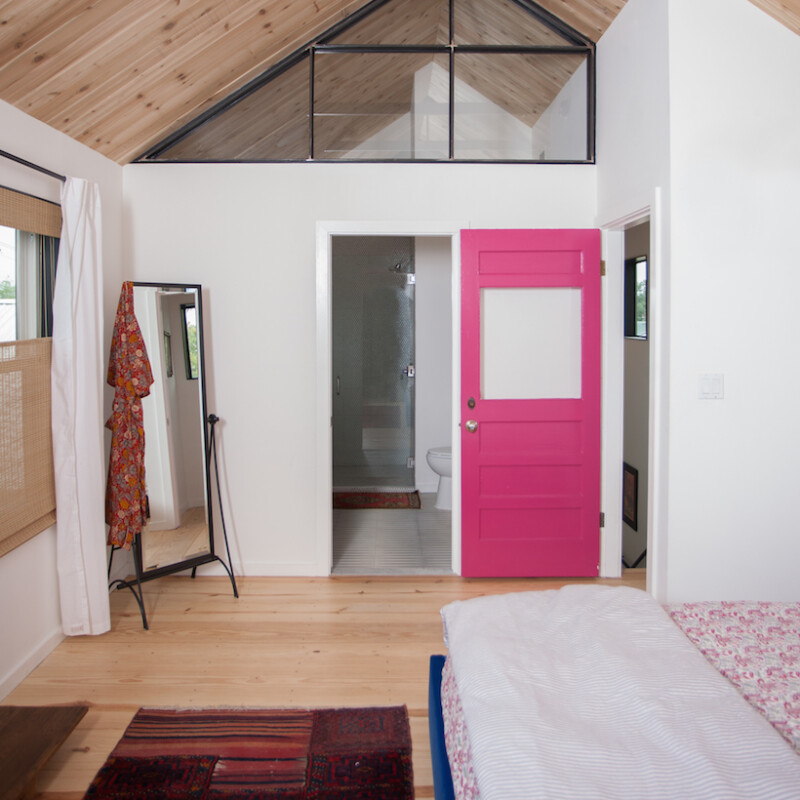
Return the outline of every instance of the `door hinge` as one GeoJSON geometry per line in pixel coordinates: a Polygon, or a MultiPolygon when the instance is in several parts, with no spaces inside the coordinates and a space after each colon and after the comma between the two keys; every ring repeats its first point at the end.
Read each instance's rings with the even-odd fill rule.
{"type": "Polygon", "coordinates": [[[600,512],[599,521],[599,526],[600,528],[604,528],[605,524],[605,516],[604,512],[600,512]]]}
{"type": "Polygon", "coordinates": [[[600,264],[600,273],[601,277],[605,277],[606,275],[606,261],[601,259],[600,264]]]}
{"type": "Polygon", "coordinates": [[[415,468],[415,458],[413,457],[408,457],[407,460],[407,469],[410,469],[415,468]]]}

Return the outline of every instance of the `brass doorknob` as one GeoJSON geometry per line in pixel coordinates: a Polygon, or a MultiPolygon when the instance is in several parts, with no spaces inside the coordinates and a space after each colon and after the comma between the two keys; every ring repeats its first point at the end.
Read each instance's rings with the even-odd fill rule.
{"type": "Polygon", "coordinates": [[[477,421],[473,420],[468,420],[465,424],[466,430],[470,433],[475,433],[477,429],[478,425],[477,421]]]}

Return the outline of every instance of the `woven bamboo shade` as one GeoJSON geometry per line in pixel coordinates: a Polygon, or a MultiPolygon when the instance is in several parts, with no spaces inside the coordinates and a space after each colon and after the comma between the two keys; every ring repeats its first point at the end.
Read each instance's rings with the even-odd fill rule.
{"type": "Polygon", "coordinates": [[[0,186],[0,224],[20,230],[55,237],[60,237],[62,219],[60,205],[0,186]]]}
{"type": "MultiPolygon", "coordinates": [[[[0,556],[4,555],[53,524],[56,518],[54,476],[51,431],[51,400],[50,377],[52,343],[50,338],[0,343],[0,509],[0,556]]],[[[61,230],[61,209],[59,205],[0,186],[0,224],[32,233],[59,238],[61,230]]]]}
{"type": "Polygon", "coordinates": [[[51,430],[51,403],[50,380],[52,339],[46,338],[0,344],[0,509],[0,557],[55,523],[55,494],[51,430]]]}

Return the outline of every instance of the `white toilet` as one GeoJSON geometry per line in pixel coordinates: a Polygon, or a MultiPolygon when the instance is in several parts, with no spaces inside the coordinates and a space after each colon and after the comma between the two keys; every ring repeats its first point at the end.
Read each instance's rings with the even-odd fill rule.
{"type": "Polygon", "coordinates": [[[426,455],[426,460],[433,471],[439,475],[439,481],[435,508],[442,510],[451,510],[452,504],[452,448],[448,446],[430,448],[426,455]]]}

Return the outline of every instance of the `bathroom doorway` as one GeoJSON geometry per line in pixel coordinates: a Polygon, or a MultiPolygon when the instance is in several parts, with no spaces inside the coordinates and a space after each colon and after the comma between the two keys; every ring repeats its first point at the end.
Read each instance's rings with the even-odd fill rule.
{"type": "MultiPolygon", "coordinates": [[[[316,544],[320,574],[336,573],[333,536],[335,511],[332,507],[332,321],[331,317],[332,281],[332,244],[338,236],[412,236],[415,240],[416,307],[415,448],[415,483],[425,500],[426,454],[430,448],[449,444],[452,449],[452,508],[450,513],[450,573],[461,574],[461,513],[460,366],[461,230],[471,227],[467,221],[368,222],[347,220],[318,222],[316,230],[316,426],[320,433],[316,438],[316,544]],[[425,261],[427,248],[437,263],[437,268],[429,273],[425,261]],[[435,292],[426,292],[425,285],[428,273],[439,286],[435,292]],[[435,404],[440,421],[425,407],[428,401],[435,404]],[[422,337],[426,317],[430,319],[430,331],[422,337]]],[[[604,325],[615,330],[619,325],[619,338],[604,337],[604,362],[611,365],[604,384],[604,475],[603,504],[606,515],[606,533],[601,539],[600,568],[603,577],[613,577],[621,569],[622,521],[622,316],[621,312],[622,282],[615,266],[607,279],[616,289],[609,294],[604,325]]],[[[627,217],[605,225],[613,264],[623,264],[624,231],[634,219],[627,217]]],[[[648,582],[652,564],[662,563],[657,549],[656,524],[649,524],[648,582]]],[[[662,467],[656,458],[655,469],[650,470],[648,493],[660,485],[656,473],[662,467]]],[[[656,384],[650,401],[660,393],[659,367],[650,370],[656,384]]],[[[427,492],[435,496],[438,477],[430,470],[427,492]]],[[[654,241],[660,241],[658,206],[650,222],[655,221],[654,241]]],[[[651,441],[660,414],[651,410],[651,441]]],[[[649,263],[656,269],[659,262],[656,250],[649,263]]],[[[651,299],[654,303],[659,291],[655,287],[651,299]]],[[[663,575],[655,576],[663,586],[663,575]]],[[[651,344],[660,340],[654,333],[651,344]]]]}
{"type": "Polygon", "coordinates": [[[415,456],[415,296],[414,239],[410,237],[381,237],[339,236],[332,241],[332,409],[333,440],[332,477],[334,491],[357,490],[379,492],[414,489],[415,456]]]}
{"type": "Polygon", "coordinates": [[[436,507],[438,479],[426,460],[427,450],[452,444],[452,345],[452,253],[451,236],[335,235],[330,238],[331,356],[330,386],[331,410],[331,486],[341,507],[341,492],[364,495],[370,504],[375,493],[402,492],[418,495],[421,508],[333,508],[332,521],[332,574],[452,574],[452,511],[436,507]]]}

